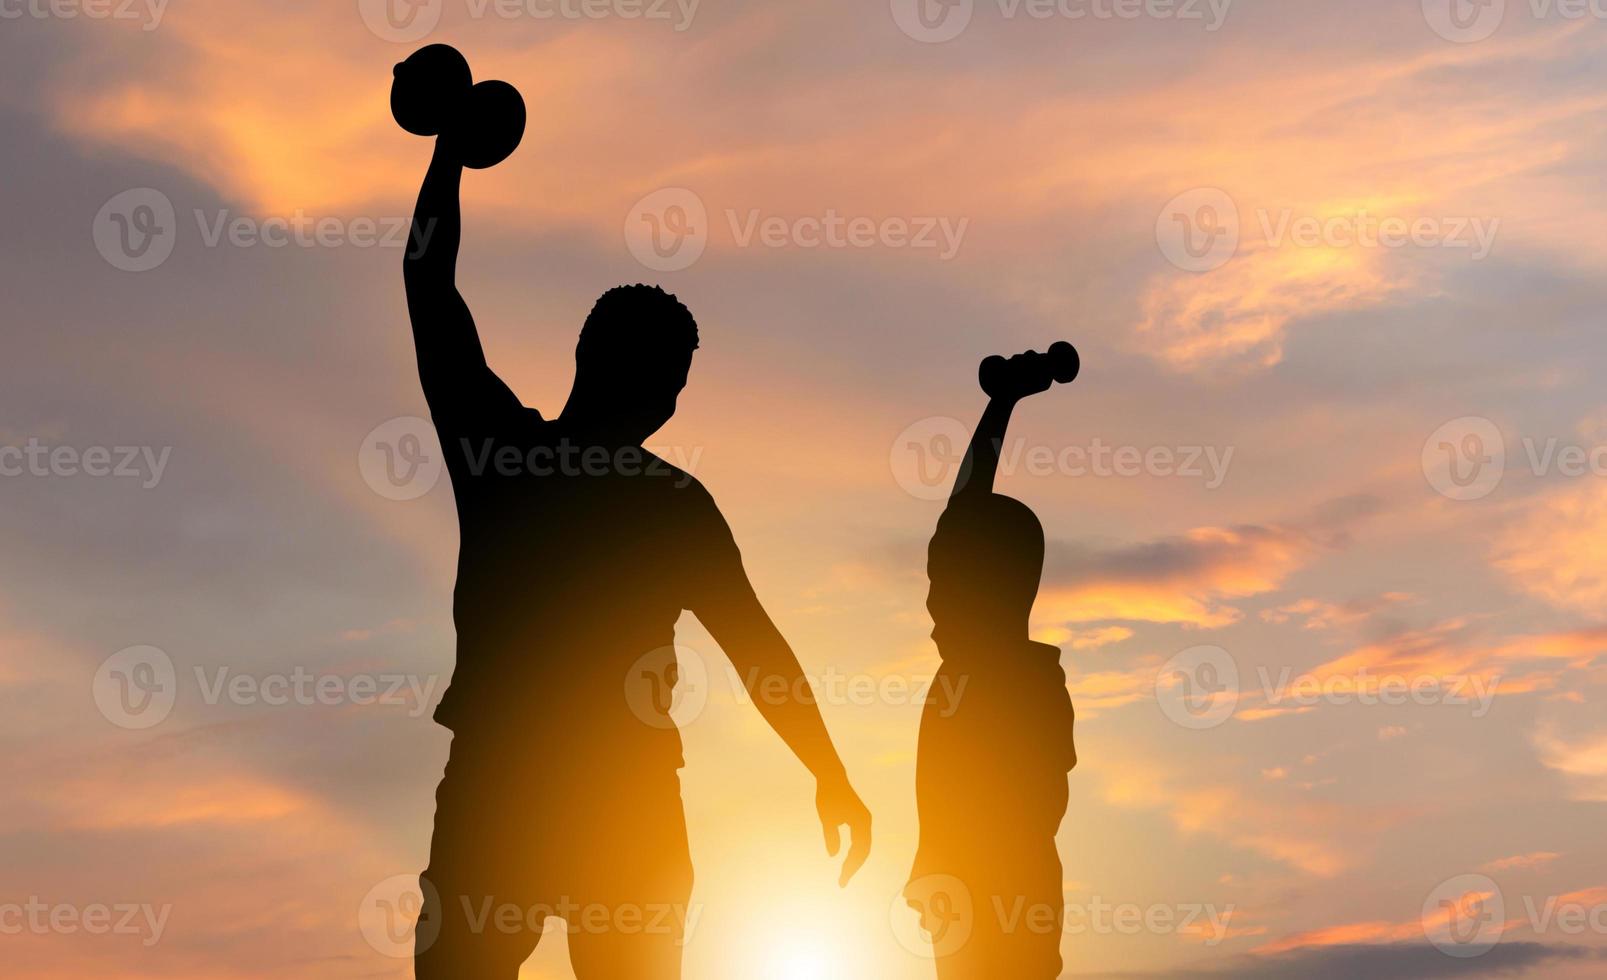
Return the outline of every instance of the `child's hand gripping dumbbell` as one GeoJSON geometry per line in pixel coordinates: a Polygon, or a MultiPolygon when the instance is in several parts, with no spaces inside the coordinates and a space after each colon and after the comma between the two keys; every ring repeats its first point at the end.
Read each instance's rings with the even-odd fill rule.
{"type": "Polygon", "coordinates": [[[982,361],[979,368],[979,381],[985,393],[995,399],[1017,399],[1045,391],[1054,383],[1069,383],[1077,377],[1080,369],[1080,358],[1076,349],[1068,342],[1060,341],[1051,345],[1046,353],[1029,351],[1007,358],[996,355],[982,361]]]}
{"type": "Polygon", "coordinates": [[[990,401],[977,425],[952,491],[953,499],[992,492],[1004,438],[1014,407],[1022,398],[1048,390],[1055,383],[1070,383],[1079,375],[1081,357],[1070,343],[1062,341],[1051,345],[1046,353],[1028,351],[1008,358],[993,356],[984,359],[979,366],[979,381],[990,401]]]}

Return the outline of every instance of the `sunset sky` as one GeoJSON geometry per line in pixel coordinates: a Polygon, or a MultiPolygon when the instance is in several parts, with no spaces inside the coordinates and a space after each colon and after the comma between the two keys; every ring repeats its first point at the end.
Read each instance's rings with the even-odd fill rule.
{"type": "MultiPolygon", "coordinates": [[[[447,480],[390,493],[373,453],[423,416],[394,240],[431,153],[389,116],[391,66],[423,43],[449,42],[525,95],[530,127],[511,160],[467,177],[461,281],[492,364],[529,405],[556,414],[568,389],[576,331],[598,293],[621,282],[661,282],[697,315],[702,341],[678,415],[650,444],[693,471],[722,505],[760,596],[825,695],[822,712],[877,823],[872,859],[845,891],[821,846],[809,777],[765,724],[694,617],[678,631],[704,695],[683,704],[686,802],[697,879],[687,978],[932,978],[898,894],[915,851],[914,768],[920,691],[938,665],[925,607],[924,553],[958,445],[982,408],[976,361],[1069,338],[1083,353],[1083,377],[1020,406],[1000,488],[1036,509],[1050,539],[1034,634],[1063,647],[1081,757],[1059,843],[1077,929],[1063,940],[1068,977],[1595,977],[1607,968],[1607,385],[1607,230],[1607,19],[1560,0],[1214,0],[956,0],[917,11],[907,0],[393,0],[0,0],[1,241],[0,494],[0,971],[13,978],[406,978],[411,969],[363,928],[376,894],[423,867],[448,734],[428,718],[453,668],[454,511],[447,480]],[[155,647],[173,667],[172,709],[148,728],[126,724],[105,685],[155,647]],[[1477,957],[1423,913],[1443,900],[1503,910],[1477,957]],[[285,699],[267,693],[300,676],[334,695],[285,699]],[[1217,700],[1191,698],[1188,678],[1219,687],[1217,700]]],[[[524,977],[570,977],[561,936],[548,936],[524,977]]]]}

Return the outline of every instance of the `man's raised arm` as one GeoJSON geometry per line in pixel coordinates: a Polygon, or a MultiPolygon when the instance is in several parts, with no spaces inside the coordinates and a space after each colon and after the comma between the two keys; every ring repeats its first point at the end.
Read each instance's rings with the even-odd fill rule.
{"type": "Polygon", "coordinates": [[[515,395],[488,367],[472,316],[456,286],[455,273],[461,237],[460,187],[463,167],[446,138],[437,139],[434,155],[419,194],[404,263],[404,278],[422,385],[436,424],[458,423],[521,407],[515,395]]]}

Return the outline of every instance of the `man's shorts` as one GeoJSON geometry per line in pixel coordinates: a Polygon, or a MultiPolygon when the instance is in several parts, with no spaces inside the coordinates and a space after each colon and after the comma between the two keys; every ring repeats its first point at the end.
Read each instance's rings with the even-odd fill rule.
{"type": "Polygon", "coordinates": [[[527,754],[512,759],[502,744],[466,743],[459,734],[439,788],[429,868],[424,872],[425,914],[418,928],[418,976],[512,977],[537,944],[547,917],[566,919],[574,950],[577,940],[680,945],[689,913],[692,873],[678,772],[674,768],[585,764],[527,754]]]}

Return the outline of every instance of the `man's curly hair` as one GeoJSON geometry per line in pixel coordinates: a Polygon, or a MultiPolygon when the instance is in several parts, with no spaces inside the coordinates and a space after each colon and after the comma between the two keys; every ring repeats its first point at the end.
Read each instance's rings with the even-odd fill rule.
{"type": "Polygon", "coordinates": [[[638,283],[610,288],[598,299],[584,322],[577,347],[577,358],[603,357],[611,359],[623,353],[638,355],[643,352],[696,350],[698,343],[698,328],[693,316],[684,304],[658,286],[638,283]]]}

